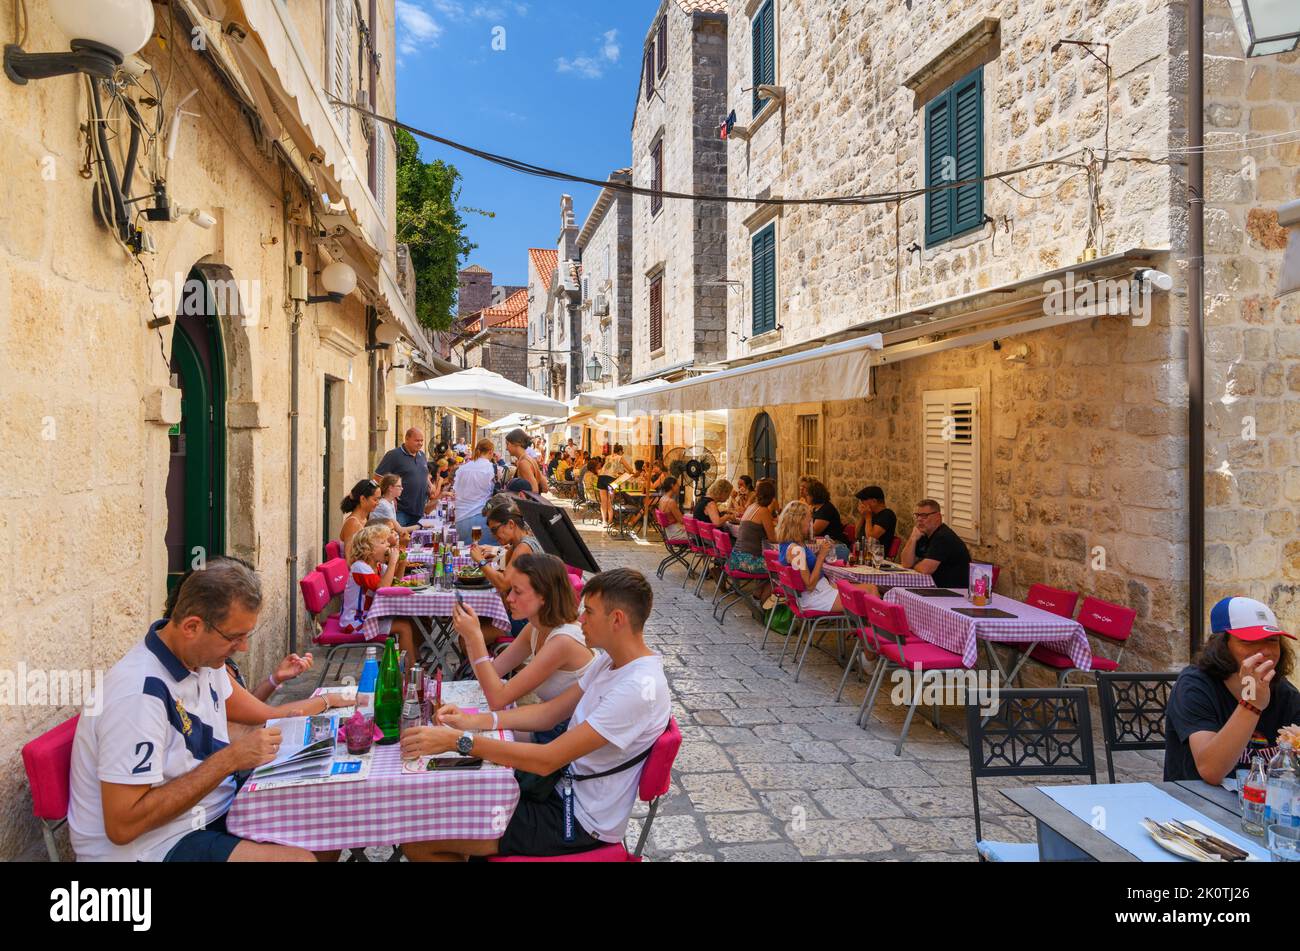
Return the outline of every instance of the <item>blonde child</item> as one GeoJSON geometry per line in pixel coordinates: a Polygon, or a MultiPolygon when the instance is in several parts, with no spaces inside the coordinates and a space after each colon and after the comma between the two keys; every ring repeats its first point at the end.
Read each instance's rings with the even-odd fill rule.
{"type": "MultiPolygon", "coordinates": [[[[391,586],[405,558],[392,542],[392,532],[388,525],[367,525],[354,535],[348,548],[349,574],[346,582],[340,618],[340,628],[348,633],[362,629],[376,591],[383,587],[391,586]]],[[[378,633],[373,640],[396,636],[400,647],[413,659],[417,657],[414,625],[407,618],[383,618],[378,620],[378,633]]]]}

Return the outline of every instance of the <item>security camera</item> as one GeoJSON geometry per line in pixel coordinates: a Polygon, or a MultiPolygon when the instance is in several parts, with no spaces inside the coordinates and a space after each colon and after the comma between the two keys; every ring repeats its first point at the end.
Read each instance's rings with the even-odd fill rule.
{"type": "Polygon", "coordinates": [[[1148,283],[1154,288],[1164,291],[1169,291],[1173,285],[1173,278],[1168,274],[1162,271],[1148,268],[1140,270],[1135,274],[1135,278],[1140,284],[1148,283]]]}
{"type": "Polygon", "coordinates": [[[209,230],[215,226],[217,220],[212,214],[197,208],[192,209],[188,208],[176,207],[173,214],[173,221],[182,218],[187,218],[195,225],[205,230],[209,230]]]}

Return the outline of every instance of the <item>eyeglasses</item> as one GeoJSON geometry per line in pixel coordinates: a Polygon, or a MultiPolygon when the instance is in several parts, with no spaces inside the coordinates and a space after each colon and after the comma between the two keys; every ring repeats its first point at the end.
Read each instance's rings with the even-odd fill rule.
{"type": "Polygon", "coordinates": [[[914,517],[919,520],[919,519],[923,519],[940,514],[940,513],[936,511],[934,512],[918,512],[914,513],[914,517]]]}
{"type": "Polygon", "coordinates": [[[204,621],[205,626],[216,632],[226,641],[233,644],[243,641],[248,642],[257,632],[256,628],[255,630],[232,636],[227,634],[217,627],[209,622],[204,621]]]}

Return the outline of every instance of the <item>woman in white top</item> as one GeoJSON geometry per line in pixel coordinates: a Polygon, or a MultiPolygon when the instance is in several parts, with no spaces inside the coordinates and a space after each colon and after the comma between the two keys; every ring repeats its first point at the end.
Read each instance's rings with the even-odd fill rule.
{"type": "Polygon", "coordinates": [[[483,542],[492,546],[497,543],[487,527],[483,509],[494,492],[495,468],[491,457],[495,451],[493,441],[484,438],[476,444],[473,460],[456,468],[454,487],[457,535],[460,539],[470,542],[472,527],[480,527],[483,532],[483,542]]]}
{"type": "Polygon", "coordinates": [[[381,498],[371,514],[371,519],[380,518],[402,537],[408,536],[420,527],[417,523],[408,527],[400,525],[397,519],[395,505],[403,490],[403,484],[400,476],[390,474],[382,477],[379,483],[381,498]]]}
{"type": "MultiPolygon", "coordinates": [[[[543,702],[558,696],[574,684],[595,658],[577,623],[577,598],[563,562],[553,555],[519,555],[505,572],[511,588],[505,599],[512,617],[529,621],[519,636],[495,659],[488,655],[477,614],[467,605],[457,604],[453,610],[453,622],[464,643],[476,676],[491,710],[501,710],[532,692],[543,702]],[[503,676],[517,670],[509,681],[502,681],[503,676]]],[[[538,742],[547,742],[564,732],[567,721],[533,737],[538,742]]]]}
{"type": "MultiPolygon", "coordinates": [[[[823,573],[824,564],[833,551],[833,545],[828,538],[813,539],[813,510],[809,504],[801,500],[794,500],[786,505],[777,521],[776,531],[781,563],[799,571],[805,586],[805,591],[799,595],[799,607],[804,610],[831,612],[841,612],[843,608],[838,590],[823,573]]],[[[876,597],[880,596],[880,590],[873,584],[855,584],[852,586],[876,597]]]]}

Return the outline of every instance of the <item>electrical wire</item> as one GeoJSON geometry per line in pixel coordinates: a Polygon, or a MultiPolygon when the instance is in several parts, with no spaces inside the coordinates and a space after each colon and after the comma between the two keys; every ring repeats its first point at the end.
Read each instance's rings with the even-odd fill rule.
{"type": "Polygon", "coordinates": [[[28,36],[29,21],[26,0],[14,0],[13,6],[15,42],[18,47],[25,48],[28,36]]]}

